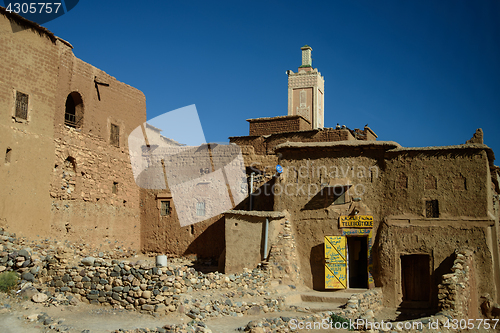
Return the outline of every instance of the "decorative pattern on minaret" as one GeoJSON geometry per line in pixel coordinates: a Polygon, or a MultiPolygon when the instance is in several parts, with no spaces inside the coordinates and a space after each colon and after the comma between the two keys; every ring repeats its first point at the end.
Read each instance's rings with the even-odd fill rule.
{"type": "Polygon", "coordinates": [[[290,70],[287,71],[288,79],[288,116],[296,115],[300,116],[310,123],[312,129],[324,128],[324,79],[317,69],[312,68],[312,58],[311,54],[312,48],[306,45],[301,48],[302,52],[302,65],[298,68],[297,74],[290,70]]]}

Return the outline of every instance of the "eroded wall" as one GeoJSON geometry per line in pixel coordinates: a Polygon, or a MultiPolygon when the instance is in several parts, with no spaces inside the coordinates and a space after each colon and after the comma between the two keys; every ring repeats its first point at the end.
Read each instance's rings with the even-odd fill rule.
{"type": "Polygon", "coordinates": [[[2,156],[0,179],[2,186],[0,197],[0,223],[27,237],[50,236],[84,243],[90,246],[121,246],[140,249],[140,232],[139,188],[135,183],[131,170],[127,139],[130,132],[146,120],[146,110],[144,94],[74,56],[71,45],[35,24],[19,17],[2,11],[0,18],[0,40],[2,47],[0,71],[0,149],[2,156]],[[28,115],[26,121],[15,116],[16,91],[28,94],[28,115]],[[70,94],[76,98],[78,114],[77,121],[67,122],[68,107],[67,101],[70,94]],[[111,136],[113,124],[117,135],[111,136]]]}

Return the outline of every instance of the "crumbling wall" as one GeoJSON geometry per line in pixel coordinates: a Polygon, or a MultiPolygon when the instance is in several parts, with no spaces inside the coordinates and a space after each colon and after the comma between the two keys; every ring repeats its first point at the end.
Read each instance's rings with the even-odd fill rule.
{"type": "Polygon", "coordinates": [[[488,246],[488,238],[487,225],[470,225],[462,224],[458,221],[451,221],[437,225],[430,222],[426,223],[415,223],[410,220],[389,220],[379,227],[376,248],[375,270],[379,272],[375,279],[376,284],[382,286],[384,297],[384,307],[398,307],[403,301],[401,262],[401,255],[421,254],[429,256],[430,264],[430,291],[429,308],[438,309],[438,294],[442,276],[460,267],[459,265],[454,266],[455,249],[459,248],[473,250],[474,263],[473,267],[464,259],[465,265],[469,265],[471,272],[475,270],[476,277],[477,294],[489,293],[496,296],[495,286],[491,282],[493,278],[493,258],[488,246]]]}
{"type": "Polygon", "coordinates": [[[438,285],[439,290],[438,294],[439,304],[439,310],[449,312],[453,317],[458,319],[479,318],[479,311],[478,297],[476,285],[476,275],[473,257],[473,252],[469,250],[456,250],[455,253],[456,258],[452,268],[452,272],[442,276],[442,283],[438,285]]]}
{"type": "Polygon", "coordinates": [[[279,281],[280,284],[287,285],[302,285],[303,281],[301,280],[300,271],[301,271],[299,262],[296,244],[296,236],[290,219],[289,218],[281,222],[282,226],[276,238],[271,241],[271,248],[268,261],[271,271],[271,279],[279,281]]]}

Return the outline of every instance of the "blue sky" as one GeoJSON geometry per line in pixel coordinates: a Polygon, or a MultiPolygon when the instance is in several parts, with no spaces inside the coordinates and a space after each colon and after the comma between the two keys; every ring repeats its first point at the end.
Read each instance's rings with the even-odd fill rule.
{"type": "Polygon", "coordinates": [[[70,42],[76,56],[122,81],[143,91],[146,96],[148,119],[191,104],[196,105],[207,141],[216,142],[227,141],[227,137],[248,135],[248,118],[287,115],[287,70],[296,70],[301,64],[301,46],[308,43],[313,49],[313,65],[325,77],[325,127],[334,127],[338,123],[354,129],[368,124],[378,135],[380,140],[392,140],[408,147],[462,144],[471,137],[477,128],[483,128],[486,143],[500,156],[498,129],[500,114],[500,0],[383,1],[211,1],[106,1],[82,0],[72,11],[44,25],[56,35],[70,42]]]}

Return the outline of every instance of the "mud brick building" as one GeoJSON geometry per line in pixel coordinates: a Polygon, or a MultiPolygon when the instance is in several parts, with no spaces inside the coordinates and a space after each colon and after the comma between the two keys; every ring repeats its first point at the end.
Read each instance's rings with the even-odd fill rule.
{"type": "Polygon", "coordinates": [[[464,144],[440,147],[405,148],[393,141],[377,141],[377,135],[369,128],[351,130],[343,126],[324,128],[322,122],[323,79],[309,61],[310,47],[303,47],[303,62],[296,73],[289,71],[289,104],[287,116],[248,120],[250,124],[250,136],[231,137],[230,141],[240,145],[255,192],[251,198],[226,214],[226,271],[230,272],[257,265],[260,260],[268,261],[274,275],[284,283],[303,284],[315,290],[332,290],[342,288],[382,288],[384,305],[438,310],[441,303],[443,277],[457,271],[456,251],[470,251],[470,261],[466,274],[472,276],[469,302],[477,306],[480,296],[487,293],[498,302],[500,298],[499,221],[500,168],[494,165],[494,152],[483,143],[483,134],[480,129],[464,144]],[[341,262],[330,263],[329,251],[339,251],[341,262]],[[241,248],[251,255],[243,257],[233,255],[241,248]],[[327,242],[332,239],[343,246],[335,247],[327,242]],[[278,163],[283,172],[276,171],[278,163]],[[319,92],[305,94],[301,91],[319,92]]]}
{"type": "Polygon", "coordinates": [[[91,245],[109,247],[118,244],[136,249],[140,249],[140,193],[132,175],[127,140],[129,132],[146,120],[145,96],[142,92],[117,80],[103,71],[75,57],[71,44],[55,36],[48,30],[0,7],[0,151],[2,155],[0,166],[0,225],[29,237],[50,236],[91,245]]]}
{"type": "MultiPolygon", "coordinates": [[[[500,168],[494,165],[494,152],[484,144],[480,129],[464,144],[441,147],[406,148],[393,141],[379,141],[370,127],[352,130],[344,126],[324,128],[324,77],[312,67],[310,46],[302,47],[302,63],[297,72],[288,71],[288,115],[249,120],[249,136],[231,137],[230,142],[240,146],[253,193],[233,209],[195,224],[181,227],[168,186],[139,188],[134,178],[129,151],[128,135],[146,123],[145,95],[74,56],[71,44],[55,36],[51,32],[0,7],[0,182],[0,225],[28,237],[50,236],[95,246],[111,247],[118,244],[147,252],[181,255],[190,253],[217,258],[221,267],[228,273],[254,267],[262,262],[271,267],[273,278],[285,284],[302,284],[316,290],[382,287],[384,305],[439,309],[450,290],[448,281],[455,276],[467,276],[470,293],[470,304],[479,304],[479,296],[488,293],[493,300],[500,301],[499,206],[500,168]],[[334,250],[343,255],[329,255],[334,250]]],[[[161,136],[157,136],[173,149],[179,145],[161,136]]],[[[203,175],[205,169],[185,169],[203,175]]],[[[143,175],[155,182],[163,179],[143,175]]]]}

